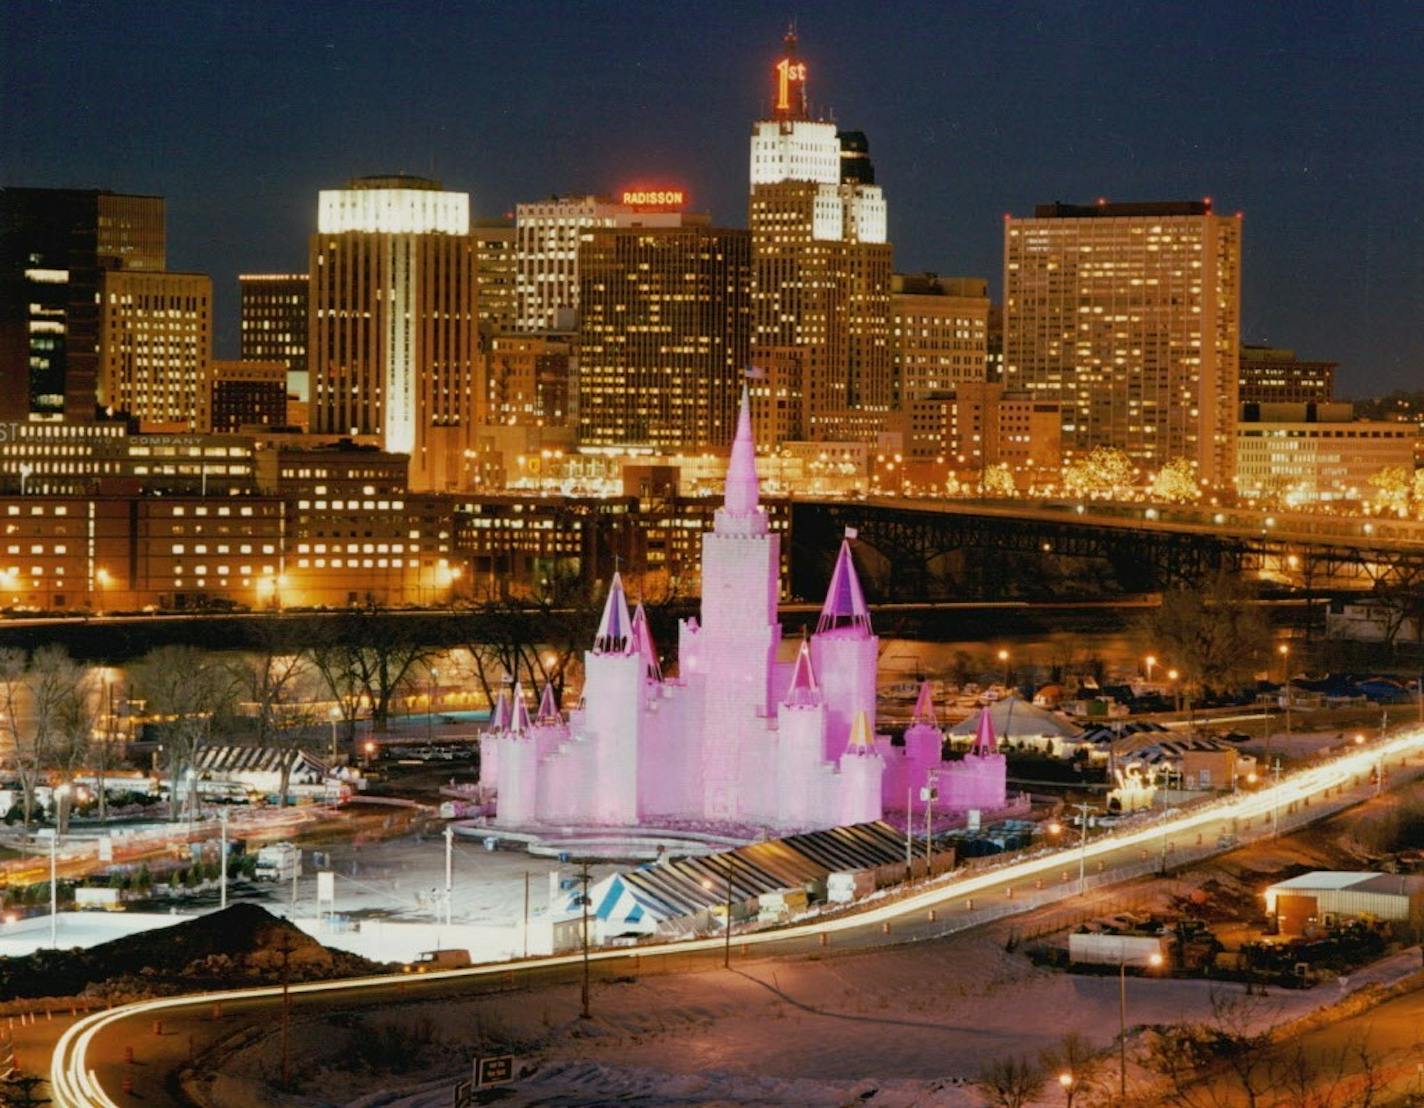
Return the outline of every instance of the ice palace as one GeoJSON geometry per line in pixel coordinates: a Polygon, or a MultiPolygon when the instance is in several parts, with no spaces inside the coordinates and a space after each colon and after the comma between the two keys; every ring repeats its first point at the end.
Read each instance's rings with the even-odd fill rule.
{"type": "Polygon", "coordinates": [[[496,790],[496,825],[509,828],[710,824],[784,831],[820,829],[881,819],[887,807],[920,803],[921,790],[934,786],[938,810],[997,810],[1005,805],[1006,767],[985,711],[972,748],[961,760],[947,760],[928,685],[923,687],[902,748],[875,731],[878,643],[848,544],[843,540],[814,635],[803,641],[792,662],[778,662],[779,535],[771,531],[761,504],[748,401],[744,391],[725,487],[712,532],[703,533],[701,619],[680,620],[677,677],[664,676],[642,605],[630,615],[621,579],[614,574],[594,644],[585,652],[583,701],[564,718],[549,687],[532,717],[519,685],[496,705],[489,729],[481,738],[481,783],[496,790]]]}

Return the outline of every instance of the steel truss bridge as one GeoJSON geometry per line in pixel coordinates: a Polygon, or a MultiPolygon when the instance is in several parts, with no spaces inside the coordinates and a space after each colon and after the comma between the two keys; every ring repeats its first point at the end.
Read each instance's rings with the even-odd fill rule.
{"type": "Polygon", "coordinates": [[[1408,521],[1231,510],[1028,502],[1022,504],[890,498],[795,501],[792,506],[793,593],[811,597],[824,587],[831,557],[847,527],[857,531],[857,557],[867,571],[867,586],[880,600],[922,600],[951,595],[968,599],[1050,595],[1069,588],[1146,593],[1195,582],[1221,569],[1239,572],[1272,588],[1309,592],[1424,586],[1424,524],[1408,521]]]}

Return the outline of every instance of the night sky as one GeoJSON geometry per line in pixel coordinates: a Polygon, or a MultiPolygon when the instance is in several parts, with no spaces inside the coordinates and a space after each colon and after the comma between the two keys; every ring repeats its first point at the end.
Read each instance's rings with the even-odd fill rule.
{"type": "Polygon", "coordinates": [[[1213,198],[1218,211],[1245,211],[1244,337],[1342,361],[1340,391],[1351,396],[1424,383],[1424,4],[1255,4],[727,3],[259,3],[211,2],[106,4],[9,0],[0,11],[0,182],[156,193],[168,198],[169,267],[212,273],[216,283],[219,354],[235,354],[238,271],[302,271],[318,193],[352,176],[400,170],[434,176],[472,194],[475,214],[490,217],[554,192],[612,191],[630,182],[681,184],[720,221],[744,226],[748,130],[768,99],[769,73],[787,17],[797,18],[813,104],[869,136],[879,182],[887,192],[897,269],[1002,277],[1001,215],[1052,200],[1213,198]]]}

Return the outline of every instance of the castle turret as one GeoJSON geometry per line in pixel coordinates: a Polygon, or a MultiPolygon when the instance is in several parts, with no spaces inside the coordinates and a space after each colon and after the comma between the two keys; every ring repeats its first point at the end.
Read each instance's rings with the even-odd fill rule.
{"type": "Polygon", "coordinates": [[[847,746],[839,761],[839,822],[844,825],[880,820],[883,811],[881,798],[884,763],[875,746],[874,735],[869,716],[864,712],[857,712],[854,718],[847,746]]]}
{"type": "Polygon", "coordinates": [[[537,771],[539,752],[526,702],[521,685],[516,681],[513,687],[508,726],[495,740],[499,753],[499,786],[496,807],[496,823],[505,826],[523,826],[536,822],[537,771]]]}
{"type": "Polygon", "coordinates": [[[879,643],[872,629],[869,613],[855,568],[848,535],[841,545],[812,643],[813,658],[826,702],[828,719],[825,752],[827,760],[836,761],[845,750],[856,714],[864,713],[870,722],[872,731],[876,713],[876,684],[879,643]]]}
{"type": "Polygon", "coordinates": [[[939,776],[948,807],[958,810],[990,810],[1002,808],[1006,805],[1007,759],[998,749],[989,705],[980,712],[972,746],[963,759],[949,764],[939,776]]]}
{"type": "Polygon", "coordinates": [[[923,681],[921,685],[910,725],[904,734],[904,749],[906,761],[913,764],[936,765],[942,760],[944,735],[937,725],[937,716],[933,702],[933,690],[930,681],[923,681]]]}
{"type": "Polygon", "coordinates": [[[541,725],[563,724],[563,719],[558,704],[557,698],[551,681],[546,681],[543,690],[535,722],[541,725]]]}
{"type": "Polygon", "coordinates": [[[479,739],[480,755],[480,783],[491,788],[497,788],[499,781],[499,760],[500,746],[497,740],[509,728],[511,708],[507,690],[501,687],[492,706],[489,723],[479,739]]]}
{"type": "Polygon", "coordinates": [[[632,617],[631,630],[633,648],[643,661],[645,678],[651,682],[661,682],[662,678],[661,666],[651,632],[650,623],[643,605],[639,602],[632,617]]]}
{"type": "Polygon", "coordinates": [[[705,741],[702,752],[705,817],[733,821],[739,817],[744,751],[750,749],[774,705],[772,679],[780,633],[777,611],[780,577],[779,536],[770,530],[766,510],[760,505],[748,392],[744,388],[728,470],[723,507],[717,510],[713,530],[703,536],[701,622],[696,629],[685,622],[680,639],[680,677],[685,681],[705,677],[705,741]]]}
{"type": "Polygon", "coordinates": [[[777,823],[783,827],[804,827],[816,824],[825,806],[825,791],[829,770],[823,758],[823,733],[826,718],[823,699],[815,677],[809,644],[803,640],[798,652],[789,685],[778,709],[777,750],[777,774],[775,796],[777,823]]]}
{"type": "Polygon", "coordinates": [[[592,649],[584,655],[585,672],[583,726],[596,740],[596,764],[593,775],[579,784],[586,793],[580,805],[600,823],[629,824],[637,822],[639,790],[638,756],[643,708],[643,659],[637,652],[620,575],[615,572],[592,649]]]}

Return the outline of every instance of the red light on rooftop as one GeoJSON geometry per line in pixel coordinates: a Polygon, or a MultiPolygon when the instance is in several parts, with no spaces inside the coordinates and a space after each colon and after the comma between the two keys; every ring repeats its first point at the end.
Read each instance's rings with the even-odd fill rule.
{"type": "Polygon", "coordinates": [[[1208,207],[1210,207],[1212,203],[1212,200],[1210,196],[1205,196],[1207,197],[1203,197],[1203,204],[1208,207]]]}
{"type": "Polygon", "coordinates": [[[1104,197],[1098,197],[1096,203],[1100,206],[1105,206],[1107,203],[1107,199],[1104,197]]]}

